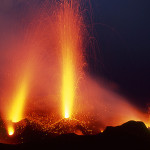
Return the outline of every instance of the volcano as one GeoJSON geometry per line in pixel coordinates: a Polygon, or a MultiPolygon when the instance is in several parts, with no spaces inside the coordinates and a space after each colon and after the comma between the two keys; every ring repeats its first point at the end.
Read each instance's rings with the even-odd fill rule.
{"type": "MultiPolygon", "coordinates": [[[[36,141],[40,139],[47,139],[57,137],[60,135],[66,135],[70,134],[81,135],[91,135],[92,133],[92,129],[89,129],[89,128],[85,122],[72,118],[65,118],[58,121],[54,123],[51,123],[50,121],[44,124],[40,124],[32,119],[26,118],[17,123],[13,123],[14,134],[12,135],[9,134],[5,128],[5,123],[3,123],[2,119],[0,122],[1,123],[0,130],[2,131],[4,131],[0,133],[2,139],[4,139],[5,140],[1,142],[3,143],[10,144],[29,143],[28,142],[36,141]]],[[[44,118],[43,116],[43,120],[44,122],[44,118]]]]}

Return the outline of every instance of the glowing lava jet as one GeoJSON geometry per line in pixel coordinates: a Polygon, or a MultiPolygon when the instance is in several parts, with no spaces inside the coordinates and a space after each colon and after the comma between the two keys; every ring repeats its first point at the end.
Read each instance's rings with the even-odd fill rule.
{"type": "Polygon", "coordinates": [[[8,127],[8,133],[9,135],[13,135],[15,131],[14,126],[13,128],[13,124],[18,122],[22,120],[23,118],[23,114],[25,102],[27,93],[27,82],[24,80],[20,85],[20,87],[18,87],[18,91],[16,93],[16,97],[15,95],[14,100],[10,110],[9,109],[9,113],[8,120],[12,122],[9,122],[8,127]]]}
{"type": "Polygon", "coordinates": [[[20,86],[20,87],[14,99],[14,104],[13,102],[12,109],[10,111],[9,116],[9,120],[10,120],[15,123],[15,122],[19,122],[22,118],[23,120],[23,109],[26,97],[27,85],[28,84],[24,81],[20,86]]]}
{"type": "Polygon", "coordinates": [[[8,135],[11,136],[14,134],[14,128],[11,124],[9,127],[8,125],[8,135]]]}
{"type": "Polygon", "coordinates": [[[8,119],[7,127],[7,131],[10,136],[14,134],[15,132],[14,124],[20,121],[24,118],[24,110],[25,104],[29,90],[29,81],[30,83],[33,67],[32,69],[34,62],[30,59],[32,62],[32,63],[29,61],[21,68],[25,69],[19,74],[19,78],[16,80],[17,86],[16,90],[14,91],[14,95],[12,97],[12,103],[10,103],[10,105],[7,114],[8,112],[7,121],[8,119]]]}
{"type": "Polygon", "coordinates": [[[58,25],[60,40],[60,46],[62,61],[62,92],[63,112],[63,117],[66,118],[70,118],[72,115],[72,110],[75,98],[76,92],[77,83],[81,75],[83,63],[82,44],[81,33],[81,29],[82,19],[79,14],[79,8],[76,3],[76,5],[70,0],[69,2],[65,0],[62,4],[60,10],[58,14],[58,25]]]}
{"type": "Polygon", "coordinates": [[[9,135],[13,135],[14,133],[13,123],[19,122],[19,121],[23,119],[23,110],[25,109],[23,109],[26,97],[26,83],[22,84],[16,96],[13,104],[11,110],[10,108],[9,119],[11,122],[10,124],[9,122],[8,129],[8,133],[9,135]]]}

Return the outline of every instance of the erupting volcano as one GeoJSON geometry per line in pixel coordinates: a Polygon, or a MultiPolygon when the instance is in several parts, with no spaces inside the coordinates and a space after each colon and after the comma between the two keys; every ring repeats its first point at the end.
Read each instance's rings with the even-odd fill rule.
{"type": "MultiPolygon", "coordinates": [[[[6,121],[6,126],[8,134],[11,136],[15,133],[14,123],[20,122],[22,120],[27,117],[26,113],[28,101],[30,93],[30,89],[32,89],[31,83],[35,86],[38,82],[36,81],[40,76],[36,74],[38,73],[43,77],[45,70],[39,70],[40,66],[36,69],[36,65],[42,64],[43,58],[41,58],[41,52],[49,52],[51,60],[54,55],[54,59],[56,65],[46,63],[45,66],[51,69],[53,67],[49,65],[54,65],[55,70],[51,73],[55,76],[57,71],[60,75],[54,78],[55,79],[55,83],[60,91],[57,92],[58,102],[61,107],[59,108],[62,112],[61,118],[66,118],[66,122],[68,118],[72,118],[69,122],[76,122],[72,117],[74,112],[76,115],[76,112],[74,108],[76,100],[78,96],[77,91],[78,85],[83,75],[83,67],[85,63],[83,53],[83,19],[80,10],[79,2],[70,0],[68,1],[65,0],[60,2],[54,2],[51,8],[55,12],[54,16],[46,12],[48,10],[51,3],[45,2],[42,11],[38,12],[39,20],[43,20],[43,23],[33,19],[34,26],[31,26],[28,27],[25,34],[25,40],[21,41],[22,45],[20,43],[19,47],[23,52],[20,51],[17,55],[20,56],[25,53],[25,57],[19,61],[16,58],[16,64],[18,68],[18,72],[19,79],[16,79],[15,83],[17,88],[14,92],[12,97],[9,97],[10,101],[5,112],[7,114],[5,119],[6,121]],[[55,32],[52,31],[54,26],[55,24],[55,32]],[[59,85],[57,84],[56,80],[59,80],[59,85]],[[47,30],[43,30],[43,25],[47,30]],[[35,31],[32,31],[33,27],[34,27],[35,31]],[[56,53],[51,52],[56,50],[56,53]],[[43,15],[46,19],[44,21],[43,15]],[[50,20],[49,15],[51,18],[50,20]],[[47,24],[44,23],[47,22],[47,24]],[[35,77],[35,79],[32,78],[35,77]]],[[[53,89],[53,85],[48,86],[46,90],[50,87],[50,90],[53,89]]],[[[49,101],[49,99],[46,100],[49,101]]]]}
{"type": "MultiPolygon", "coordinates": [[[[95,53],[94,48],[90,46],[90,41],[94,37],[88,37],[88,30],[85,21],[87,16],[84,13],[86,12],[86,8],[82,8],[82,2],[78,0],[61,0],[59,1],[45,1],[40,3],[40,8],[30,8],[26,19],[25,26],[19,23],[20,29],[17,29],[19,33],[9,37],[10,46],[6,44],[2,47],[8,51],[2,53],[6,62],[6,66],[2,68],[3,76],[5,76],[5,80],[3,82],[4,87],[1,91],[1,96],[4,100],[1,107],[0,130],[2,131],[0,134],[3,143],[16,144],[26,142],[29,140],[45,139],[62,135],[74,134],[81,135],[90,136],[94,134],[101,134],[102,130],[107,136],[107,131],[111,130],[111,128],[107,128],[105,132],[106,126],[115,126],[120,125],[130,120],[143,121],[148,127],[148,114],[141,111],[131,104],[127,99],[113,91],[109,84],[93,78],[88,71],[88,62],[87,61],[86,46],[91,48],[90,53],[95,53]]],[[[140,126],[141,125],[145,131],[145,125],[136,123],[140,126]]],[[[122,131],[122,126],[118,129],[122,131]]]]}

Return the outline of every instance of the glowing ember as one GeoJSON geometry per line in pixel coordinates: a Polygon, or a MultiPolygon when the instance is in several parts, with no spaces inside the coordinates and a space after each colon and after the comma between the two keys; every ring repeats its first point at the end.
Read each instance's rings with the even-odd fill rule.
{"type": "Polygon", "coordinates": [[[12,136],[14,134],[14,130],[13,126],[10,125],[8,128],[8,135],[12,136]]]}

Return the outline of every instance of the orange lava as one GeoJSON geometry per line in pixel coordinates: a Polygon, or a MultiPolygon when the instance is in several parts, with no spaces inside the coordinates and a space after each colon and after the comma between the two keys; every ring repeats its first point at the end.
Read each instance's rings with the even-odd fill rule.
{"type": "MultiPolygon", "coordinates": [[[[4,88],[1,88],[1,112],[6,124],[7,133],[11,136],[17,134],[17,130],[13,126],[13,123],[17,122],[29,116],[32,118],[31,120],[46,130],[53,128],[53,133],[58,129],[51,125],[56,121],[61,120],[58,124],[60,131],[64,133],[60,127],[65,123],[67,127],[66,132],[70,128],[70,124],[74,126],[80,123],[81,127],[86,127],[79,122],[82,121],[86,123],[88,127],[97,133],[104,130],[106,126],[114,126],[119,125],[130,120],[143,121],[147,126],[149,126],[147,114],[141,111],[132,104],[129,103],[129,100],[116,93],[110,88],[99,81],[84,72],[83,67],[85,64],[84,51],[85,45],[84,45],[85,27],[80,6],[81,1],[69,0],[62,0],[53,4],[52,4],[47,1],[42,5],[40,9],[37,8],[33,18],[25,24],[25,30],[23,25],[20,35],[14,33],[12,37],[10,35],[9,44],[5,43],[7,48],[3,50],[4,52],[0,51],[0,58],[3,58],[8,64],[2,68],[4,83],[4,88]],[[72,119],[69,124],[61,118],[72,119]],[[42,117],[45,115],[53,117],[52,121],[47,117],[42,117]],[[35,117],[31,116],[32,112],[36,114],[35,117]],[[40,115],[41,111],[44,115],[40,115]],[[83,78],[84,73],[84,80],[80,80],[83,78]]],[[[77,127],[76,132],[79,135],[83,134],[77,127]]]]}
{"type": "Polygon", "coordinates": [[[79,7],[75,5],[73,1],[72,0],[68,1],[64,0],[60,7],[60,9],[58,12],[58,22],[55,22],[59,25],[56,28],[58,27],[59,35],[58,33],[60,47],[60,51],[62,59],[61,58],[62,70],[62,97],[63,117],[66,118],[70,118],[72,115],[73,108],[75,97],[76,99],[76,87],[77,89],[79,79],[82,72],[83,60],[83,56],[82,49],[83,51],[82,44],[82,36],[81,32],[82,18],[79,14],[79,7]]]}
{"type": "Polygon", "coordinates": [[[8,135],[11,136],[13,135],[15,131],[14,132],[14,128],[11,124],[9,127],[8,125],[8,135]]]}

